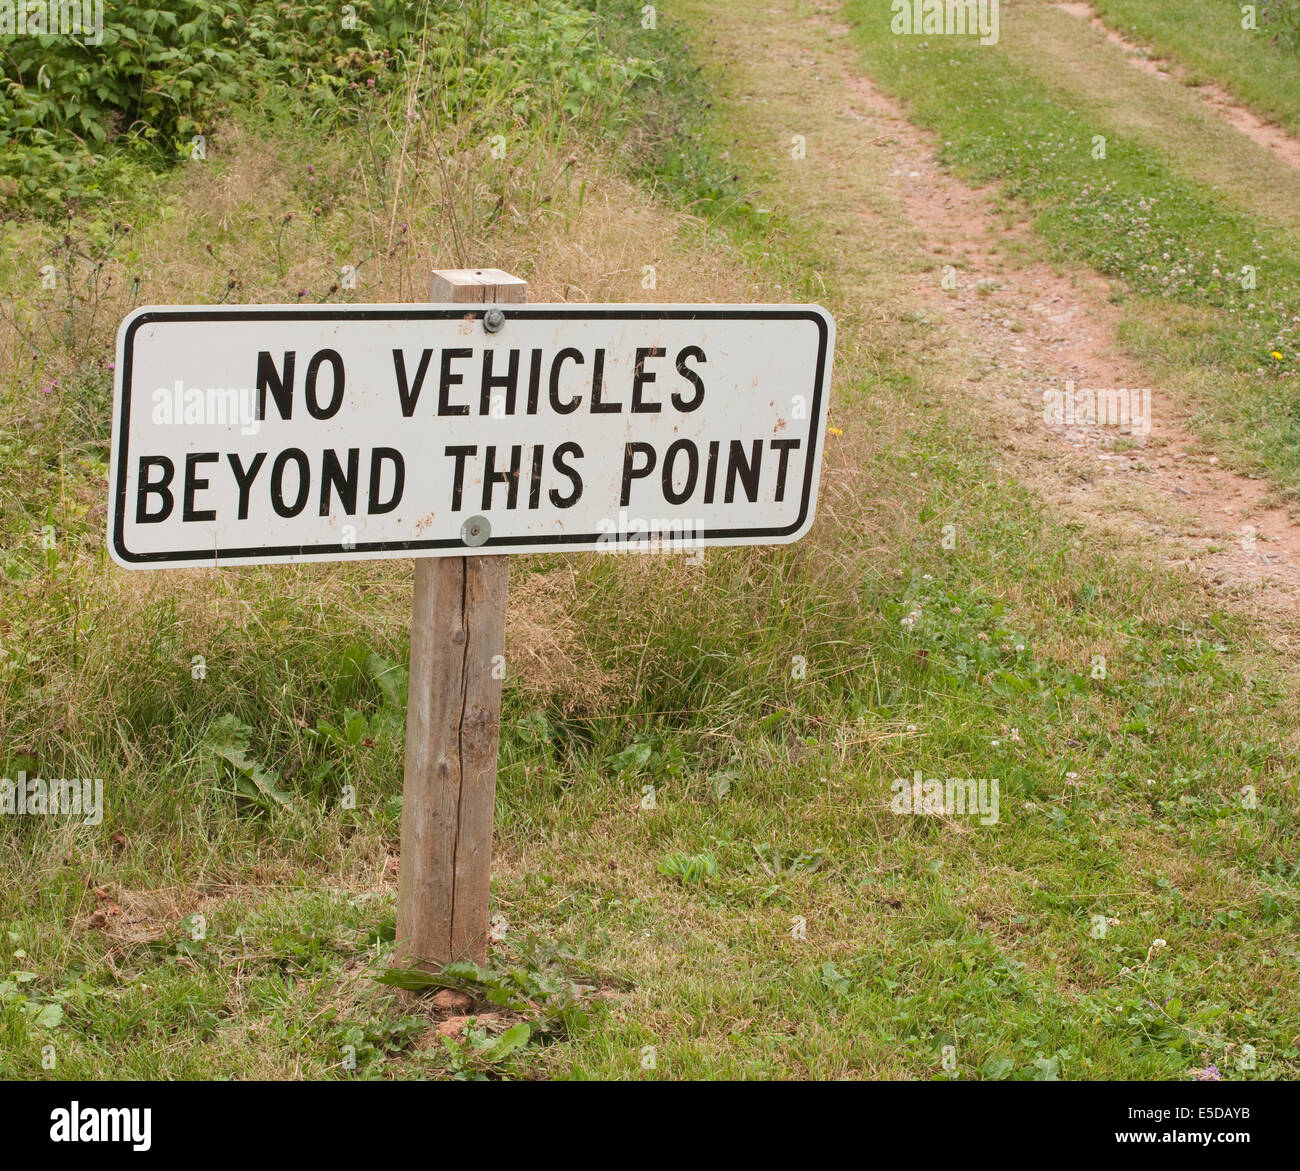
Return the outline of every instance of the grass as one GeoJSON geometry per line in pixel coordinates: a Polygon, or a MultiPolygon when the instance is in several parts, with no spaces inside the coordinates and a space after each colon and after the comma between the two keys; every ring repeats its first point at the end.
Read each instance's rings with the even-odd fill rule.
{"type": "Polygon", "coordinates": [[[1300,248],[1294,235],[1275,223],[1243,212],[1230,195],[1201,180],[1188,154],[1169,155],[1146,138],[1122,132],[1107,119],[1106,99],[1041,78],[1018,58],[1014,25],[996,48],[954,37],[952,45],[894,36],[869,3],[850,4],[867,66],[884,87],[905,98],[915,120],[941,133],[943,159],[964,176],[997,184],[1019,206],[1026,208],[1054,258],[1086,264],[1120,283],[1116,294],[1125,300],[1124,338],[1131,353],[1165,383],[1184,388],[1198,409],[1196,423],[1238,467],[1265,474],[1292,500],[1300,484],[1300,435],[1292,390],[1300,354],[1300,248]]]}
{"type": "MultiPolygon", "coordinates": [[[[1182,1078],[1211,1063],[1231,1077],[1295,1077],[1297,1053],[1294,667],[1246,617],[1138,547],[1061,520],[1003,465],[997,421],[951,396],[969,360],[915,303],[909,284],[924,266],[891,192],[888,159],[845,153],[812,184],[787,153],[792,132],[825,150],[843,98],[829,83],[778,67],[771,46],[825,53],[800,4],[786,2],[759,28],[741,7],[691,3],[659,49],[663,95],[711,93],[712,111],[669,101],[618,152],[593,119],[523,144],[506,162],[448,124],[442,158],[394,175],[400,135],[386,106],[354,133],[322,143],[290,120],[231,122],[224,149],[115,212],[134,227],[102,273],[114,283],[98,300],[28,299],[4,353],[0,771],[105,778],[103,825],[5,818],[0,1068],[4,1077],[657,1077],[1182,1078]],[[811,537],[793,548],[709,550],[699,565],[668,558],[556,556],[514,560],[492,902],[504,937],[485,969],[447,972],[444,983],[471,996],[478,1021],[463,1038],[439,1038],[429,1003],[401,1000],[390,981],[409,569],[403,562],[126,575],[107,562],[103,533],[108,338],[132,301],[332,299],[335,266],[363,254],[361,300],[411,299],[429,267],[473,260],[529,278],[531,300],[821,300],[836,312],[841,340],[820,518],[811,537]],[[891,785],[915,774],[1000,780],[999,821],[893,814],[891,785]]],[[[27,291],[57,233],[26,221],[11,229],[3,287],[27,291]]],[[[600,27],[616,46],[627,22],[600,27]]]]}
{"type": "Polygon", "coordinates": [[[1284,2],[1256,4],[1256,29],[1242,28],[1245,20],[1241,5],[1228,0],[1210,0],[1189,6],[1164,0],[1092,0],[1093,8],[1104,21],[1130,39],[1151,47],[1159,57],[1173,58],[1196,74],[1206,75],[1226,86],[1240,101],[1294,133],[1300,135],[1300,80],[1295,63],[1300,42],[1294,6],[1284,2]]]}

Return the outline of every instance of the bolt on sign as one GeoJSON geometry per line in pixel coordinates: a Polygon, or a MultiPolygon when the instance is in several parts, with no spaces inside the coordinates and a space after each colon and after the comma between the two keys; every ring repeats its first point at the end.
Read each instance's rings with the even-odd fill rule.
{"type": "Polygon", "coordinates": [[[146,307],[131,313],[118,333],[108,546],[121,566],[138,568],[593,550],[622,551],[791,542],[805,534],[814,520],[834,338],[834,321],[817,306],[489,305],[304,306],[146,307]]]}
{"type": "Polygon", "coordinates": [[[398,962],[422,971],[461,959],[484,961],[489,937],[490,869],[508,578],[505,554],[563,550],[646,551],[795,541],[813,524],[835,335],[833,320],[818,306],[525,305],[526,282],[497,269],[435,271],[428,305],[319,307],[144,307],[124,320],[118,336],[108,539],[113,558],[128,569],[407,557],[415,558],[396,940],[398,962]]]}

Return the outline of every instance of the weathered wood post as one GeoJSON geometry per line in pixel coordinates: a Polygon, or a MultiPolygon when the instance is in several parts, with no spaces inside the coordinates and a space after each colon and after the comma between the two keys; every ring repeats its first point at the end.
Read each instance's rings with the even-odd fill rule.
{"type": "MultiPolygon", "coordinates": [[[[487,951],[491,855],[502,683],[493,658],[504,655],[509,558],[500,556],[424,557],[415,561],[397,923],[397,949],[400,964],[432,970],[455,960],[485,961],[487,951]]],[[[528,283],[501,270],[436,270],[432,276],[430,301],[473,304],[525,302],[528,283]]]]}

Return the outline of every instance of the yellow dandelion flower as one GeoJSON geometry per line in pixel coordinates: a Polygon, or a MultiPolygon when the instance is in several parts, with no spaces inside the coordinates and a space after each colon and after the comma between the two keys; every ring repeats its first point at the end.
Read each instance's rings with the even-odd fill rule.
{"type": "Polygon", "coordinates": [[[844,433],[842,429],[832,426],[828,427],[829,433],[836,436],[840,436],[844,433]]]}
{"type": "Polygon", "coordinates": [[[1274,358],[1279,361],[1283,360],[1284,355],[1277,351],[1273,351],[1271,355],[1274,358]]]}

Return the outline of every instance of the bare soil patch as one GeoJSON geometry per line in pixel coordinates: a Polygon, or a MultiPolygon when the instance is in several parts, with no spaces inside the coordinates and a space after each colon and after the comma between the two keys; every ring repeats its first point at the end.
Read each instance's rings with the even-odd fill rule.
{"type": "MultiPolygon", "coordinates": [[[[1227,90],[1213,82],[1201,82],[1193,87],[1207,104],[1217,110],[1231,125],[1271,152],[1289,166],[1300,169],[1300,141],[1280,127],[1265,120],[1248,108],[1237,102],[1227,90]]],[[[1187,72],[1174,63],[1152,55],[1146,48],[1131,41],[1104,23],[1085,0],[1061,0],[1056,7],[1080,19],[1088,20],[1096,31],[1124,51],[1126,59],[1132,67],[1165,80],[1184,80],[1187,72]]]]}

